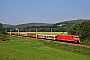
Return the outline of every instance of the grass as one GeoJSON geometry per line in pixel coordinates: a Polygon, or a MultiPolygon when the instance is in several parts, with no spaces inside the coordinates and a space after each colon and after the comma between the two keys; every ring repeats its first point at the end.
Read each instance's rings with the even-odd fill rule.
{"type": "Polygon", "coordinates": [[[15,37],[17,36],[8,36],[9,39],[11,39],[11,42],[0,42],[0,60],[90,60],[90,48],[79,47],[67,45],[60,44],[50,41],[46,41],[33,38],[15,37]]]}
{"type": "Polygon", "coordinates": [[[34,33],[45,34],[63,34],[61,33],[65,34],[68,34],[68,32],[20,32],[21,34],[30,33],[34,33]]]}
{"type": "Polygon", "coordinates": [[[85,44],[90,44],[90,39],[87,39],[83,40],[82,38],[81,42],[85,44]]]}

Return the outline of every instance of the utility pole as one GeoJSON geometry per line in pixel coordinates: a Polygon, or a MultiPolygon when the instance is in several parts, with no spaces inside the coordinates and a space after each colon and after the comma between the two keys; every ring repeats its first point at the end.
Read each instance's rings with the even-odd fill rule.
{"type": "Polygon", "coordinates": [[[19,35],[19,28],[18,30],[18,37],[19,35]]]}
{"type": "Polygon", "coordinates": [[[7,34],[7,30],[5,30],[6,35],[7,34]]]}
{"type": "Polygon", "coordinates": [[[4,31],[7,32],[7,30],[4,31]]]}
{"type": "Polygon", "coordinates": [[[51,35],[52,33],[52,27],[51,29],[51,35]]]}
{"type": "Polygon", "coordinates": [[[11,34],[11,29],[10,31],[10,36],[11,34]]]}
{"type": "Polygon", "coordinates": [[[18,31],[18,37],[19,35],[19,29],[18,28],[14,28],[18,31]]]}
{"type": "Polygon", "coordinates": [[[36,40],[37,38],[37,27],[36,29],[36,40]]]}
{"type": "Polygon", "coordinates": [[[29,31],[30,33],[30,28],[29,31]]]}

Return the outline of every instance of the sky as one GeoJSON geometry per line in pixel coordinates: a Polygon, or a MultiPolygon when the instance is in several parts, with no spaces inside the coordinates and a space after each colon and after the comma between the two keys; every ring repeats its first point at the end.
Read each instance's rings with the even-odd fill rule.
{"type": "Polygon", "coordinates": [[[54,23],[66,21],[70,20],[79,19],[90,19],[90,0],[0,0],[0,23],[7,24],[15,25],[19,24],[30,23],[54,23]]]}

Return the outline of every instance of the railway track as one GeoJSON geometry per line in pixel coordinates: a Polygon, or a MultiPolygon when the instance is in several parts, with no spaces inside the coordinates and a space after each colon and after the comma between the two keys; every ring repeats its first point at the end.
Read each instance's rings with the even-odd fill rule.
{"type": "Polygon", "coordinates": [[[53,41],[61,44],[63,44],[75,46],[79,46],[83,47],[90,48],[90,44],[82,44],[84,43],[77,44],[69,42],[65,42],[57,41],[53,41]]]}
{"type": "MultiPolygon", "coordinates": [[[[62,41],[64,42],[60,41],[54,41],[52,42],[56,42],[60,44],[63,44],[75,46],[79,46],[83,47],[90,48],[90,44],[86,44],[80,43],[81,44],[76,44],[72,42],[68,42],[62,41]]],[[[52,41],[49,39],[50,40],[42,39],[46,41],[52,41]]],[[[26,38],[31,38],[29,37],[23,37],[26,38]]],[[[14,36],[16,35],[11,35],[14,36]]],[[[23,36],[18,36],[21,37],[23,36]]],[[[42,40],[41,38],[40,40],[42,40]]],[[[36,38],[35,37],[35,39],[36,39],[36,38]]]]}
{"type": "MultiPolygon", "coordinates": [[[[62,44],[70,45],[75,46],[79,46],[83,47],[90,48],[90,44],[82,44],[84,43],[77,44],[70,42],[62,41],[64,42],[60,41],[55,41],[55,36],[56,35],[48,35],[42,34],[38,34],[38,38],[40,39],[44,39],[45,41],[49,41],[54,40],[54,42],[56,42],[62,44]]],[[[24,37],[37,38],[37,35],[35,34],[30,33],[26,34],[22,34],[20,35],[17,33],[13,32],[12,35],[20,36],[24,37]]],[[[11,35],[10,32],[9,35],[11,35]]]]}

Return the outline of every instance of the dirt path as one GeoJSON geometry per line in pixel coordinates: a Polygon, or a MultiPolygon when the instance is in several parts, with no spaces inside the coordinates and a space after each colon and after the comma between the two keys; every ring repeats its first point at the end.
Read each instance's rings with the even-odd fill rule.
{"type": "Polygon", "coordinates": [[[90,44],[78,44],[65,42],[57,41],[53,41],[56,42],[57,42],[61,44],[64,44],[76,46],[80,46],[88,48],[90,48],[90,44]]]}

